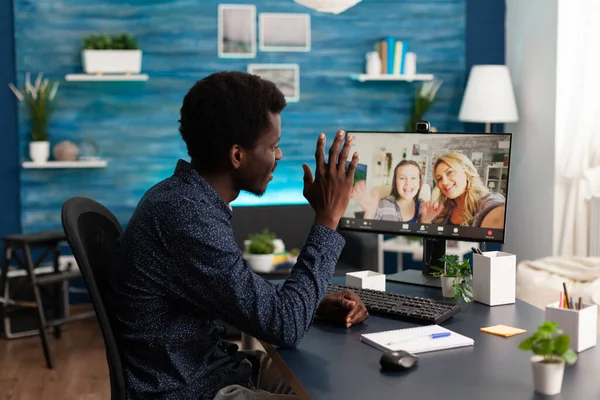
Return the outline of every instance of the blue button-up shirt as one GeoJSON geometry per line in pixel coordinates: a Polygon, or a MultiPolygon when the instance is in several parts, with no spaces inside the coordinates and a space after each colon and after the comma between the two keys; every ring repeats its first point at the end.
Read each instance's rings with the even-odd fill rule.
{"type": "Polygon", "coordinates": [[[216,320],[222,320],[259,339],[281,346],[294,346],[298,344],[312,322],[319,300],[323,297],[344,243],[343,238],[335,231],[320,225],[313,226],[296,264],[284,285],[276,286],[253,273],[238,247],[230,224],[231,208],[216,192],[187,162],[180,160],[173,175],[151,188],[142,198],[128,224],[120,243],[124,256],[123,266],[115,270],[110,280],[109,302],[114,318],[114,328],[122,354],[129,394],[133,398],[189,399],[212,398],[219,389],[232,384],[248,386],[252,370],[236,347],[220,339],[225,330],[216,320]]]}

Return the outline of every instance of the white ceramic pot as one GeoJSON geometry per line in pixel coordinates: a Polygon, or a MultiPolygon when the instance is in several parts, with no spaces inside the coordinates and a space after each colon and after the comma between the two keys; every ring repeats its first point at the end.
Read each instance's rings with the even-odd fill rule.
{"type": "Polygon", "coordinates": [[[545,395],[555,395],[561,392],[563,379],[565,362],[561,358],[556,358],[551,362],[543,362],[544,358],[536,355],[531,358],[535,391],[540,394],[545,395]]]}
{"type": "Polygon", "coordinates": [[[439,279],[441,279],[442,293],[443,297],[449,298],[453,298],[454,296],[453,285],[454,281],[462,279],[459,277],[447,277],[443,276],[439,279]]]}
{"type": "Polygon", "coordinates": [[[142,50],[82,50],[82,62],[85,72],[89,74],[102,73],[129,73],[136,74],[141,72],[142,62],[142,50]]]}
{"type": "Polygon", "coordinates": [[[49,158],[50,152],[50,146],[48,141],[30,141],[29,144],[29,153],[31,160],[35,163],[41,164],[47,162],[49,158]]]}
{"type": "Polygon", "coordinates": [[[258,273],[268,273],[273,271],[273,264],[274,254],[246,254],[245,258],[248,262],[252,270],[258,273]]]}

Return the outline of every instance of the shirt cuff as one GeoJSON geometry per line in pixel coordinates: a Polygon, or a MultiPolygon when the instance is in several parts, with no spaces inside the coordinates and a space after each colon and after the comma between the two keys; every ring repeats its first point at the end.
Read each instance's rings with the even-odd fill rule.
{"type": "Polygon", "coordinates": [[[342,250],[345,245],[345,240],[341,234],[335,230],[319,224],[315,224],[312,228],[309,235],[309,242],[312,242],[320,246],[324,245],[330,249],[331,254],[335,255],[336,259],[340,256],[342,250]]]}

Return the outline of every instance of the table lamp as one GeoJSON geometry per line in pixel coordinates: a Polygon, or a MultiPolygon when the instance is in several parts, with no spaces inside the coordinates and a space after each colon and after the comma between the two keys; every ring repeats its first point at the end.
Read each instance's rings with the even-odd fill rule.
{"type": "Polygon", "coordinates": [[[491,123],[506,123],[518,121],[518,114],[509,71],[507,65],[474,65],[470,72],[459,114],[458,119],[463,122],[486,123],[486,133],[490,133],[491,123]]]}

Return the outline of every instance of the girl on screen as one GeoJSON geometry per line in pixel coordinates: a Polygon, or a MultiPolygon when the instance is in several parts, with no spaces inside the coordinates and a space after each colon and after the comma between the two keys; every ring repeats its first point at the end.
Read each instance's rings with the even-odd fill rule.
{"type": "Polygon", "coordinates": [[[502,194],[490,192],[482,182],[476,169],[469,158],[460,153],[451,152],[437,159],[433,167],[433,179],[439,189],[440,195],[437,201],[425,202],[421,205],[421,223],[428,223],[504,229],[505,198],[502,194]]]}
{"type": "Polygon", "coordinates": [[[364,210],[364,219],[368,219],[405,222],[417,222],[419,214],[420,201],[418,197],[422,183],[421,168],[415,161],[409,160],[403,160],[395,167],[393,176],[391,193],[386,198],[380,199],[378,190],[374,188],[371,192],[367,192],[366,187],[366,183],[364,180],[359,182],[354,186],[352,195],[364,210]]]}

